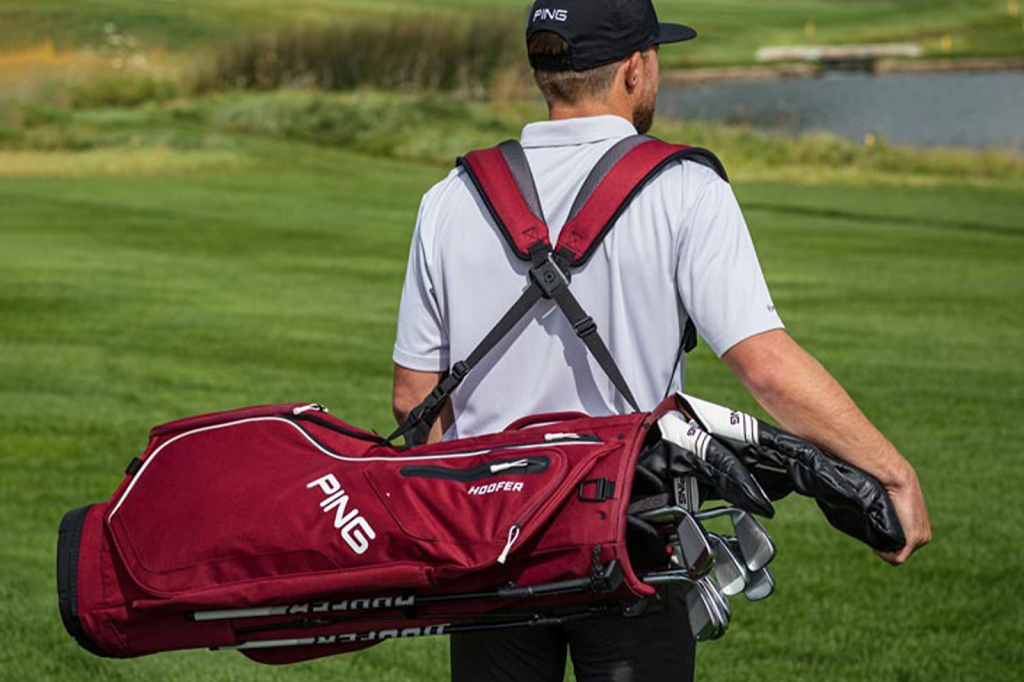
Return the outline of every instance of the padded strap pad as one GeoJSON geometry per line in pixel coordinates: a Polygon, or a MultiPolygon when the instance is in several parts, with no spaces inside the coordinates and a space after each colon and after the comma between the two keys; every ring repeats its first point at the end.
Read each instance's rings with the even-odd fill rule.
{"type": "Polygon", "coordinates": [[[502,233],[517,256],[525,260],[531,260],[530,248],[538,244],[550,244],[547,225],[543,218],[532,177],[521,149],[513,140],[493,148],[472,152],[457,160],[457,165],[465,170],[502,233]]]}
{"type": "Polygon", "coordinates": [[[658,172],[672,162],[679,160],[691,160],[711,168],[724,180],[729,181],[723,165],[712,152],[702,148],[674,145],[649,137],[645,142],[634,147],[623,156],[607,173],[590,196],[561,231],[557,251],[571,259],[571,266],[578,267],[585,263],[632,200],[658,172]]]}

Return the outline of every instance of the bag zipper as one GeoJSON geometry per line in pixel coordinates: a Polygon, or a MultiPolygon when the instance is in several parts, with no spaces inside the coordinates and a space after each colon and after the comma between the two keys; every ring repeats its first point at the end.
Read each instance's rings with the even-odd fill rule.
{"type": "Polygon", "coordinates": [[[401,475],[405,477],[449,480],[461,482],[473,482],[484,479],[499,476],[538,474],[548,470],[551,460],[547,457],[536,456],[516,459],[507,459],[478,465],[470,467],[449,467],[437,465],[416,465],[403,467],[400,471],[401,475]]]}
{"type": "Polygon", "coordinates": [[[519,537],[521,532],[521,526],[519,523],[515,523],[510,527],[505,546],[498,558],[497,563],[504,565],[512,548],[512,547],[519,537]]]}
{"type": "Polygon", "coordinates": [[[571,469],[567,462],[563,475],[551,483],[541,494],[537,495],[532,504],[523,512],[519,516],[509,529],[505,545],[497,560],[497,564],[505,564],[513,547],[520,537],[523,525],[529,522],[538,509],[549,501],[550,493],[561,485],[569,474],[571,469]]]}
{"type": "Polygon", "coordinates": [[[443,459],[449,456],[469,456],[484,455],[499,452],[513,451],[519,449],[549,445],[599,444],[605,442],[599,437],[592,434],[562,433],[545,434],[544,440],[533,440],[512,445],[501,445],[493,447],[468,450],[455,450],[429,453],[420,455],[413,455],[403,454],[404,458],[413,459],[421,458],[428,459],[443,459]]]}
{"type": "Polygon", "coordinates": [[[323,412],[330,412],[327,408],[317,402],[294,408],[292,412],[295,417],[310,411],[323,412]]]}
{"type": "MultiPolygon", "coordinates": [[[[515,523],[509,528],[505,546],[497,559],[498,564],[505,564],[515,544],[521,535],[522,527],[529,522],[537,511],[550,500],[550,493],[564,482],[571,470],[567,463],[564,475],[552,483],[542,494],[537,496],[535,500],[526,511],[520,514],[515,523]]],[[[607,449],[604,454],[612,451],[607,449]]]]}

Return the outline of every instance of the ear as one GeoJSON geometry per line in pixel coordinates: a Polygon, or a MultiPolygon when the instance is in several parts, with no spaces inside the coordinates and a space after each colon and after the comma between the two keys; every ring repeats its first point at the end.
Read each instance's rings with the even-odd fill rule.
{"type": "Polygon", "coordinates": [[[631,94],[639,89],[642,85],[644,76],[643,69],[643,59],[640,52],[636,52],[626,60],[625,65],[624,74],[626,89],[631,94]]]}

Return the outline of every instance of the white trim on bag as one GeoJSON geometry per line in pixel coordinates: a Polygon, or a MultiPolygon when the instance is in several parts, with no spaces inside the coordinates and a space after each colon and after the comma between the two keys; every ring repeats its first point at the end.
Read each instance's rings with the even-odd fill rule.
{"type": "Polygon", "coordinates": [[[548,445],[573,445],[588,444],[593,445],[595,441],[574,439],[569,439],[562,442],[548,441],[493,448],[489,448],[466,452],[406,457],[348,457],[331,452],[322,446],[302,428],[290,420],[279,417],[257,417],[204,427],[180,434],[158,447],[145,461],[122,496],[107,517],[108,521],[114,516],[149,466],[166,447],[185,437],[213,430],[250,423],[266,421],[275,421],[282,422],[294,428],[317,449],[331,458],[348,462],[382,462],[427,461],[445,459],[458,459],[476,456],[499,450],[503,451],[548,445]]]}

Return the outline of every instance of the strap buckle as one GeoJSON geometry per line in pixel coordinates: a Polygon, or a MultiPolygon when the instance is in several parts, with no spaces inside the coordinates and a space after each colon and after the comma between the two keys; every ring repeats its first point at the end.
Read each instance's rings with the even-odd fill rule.
{"type": "Polygon", "coordinates": [[[588,316],[574,325],[573,326],[576,335],[582,338],[590,335],[597,331],[597,325],[593,318],[588,316]]]}
{"type": "Polygon", "coordinates": [[[583,502],[601,502],[614,499],[616,485],[614,481],[608,479],[601,478],[597,479],[590,479],[582,482],[579,487],[578,494],[579,500],[583,502]]]}
{"type": "Polygon", "coordinates": [[[554,254],[549,252],[544,260],[530,270],[530,278],[541,288],[544,298],[551,299],[556,290],[570,283],[570,275],[560,267],[555,258],[554,254]]]}
{"type": "Polygon", "coordinates": [[[411,411],[407,420],[387,439],[388,443],[396,438],[424,425],[428,427],[427,432],[436,419],[443,404],[460,384],[471,368],[466,362],[461,361],[454,364],[450,369],[448,375],[435,386],[427,397],[416,407],[411,411]]]}

